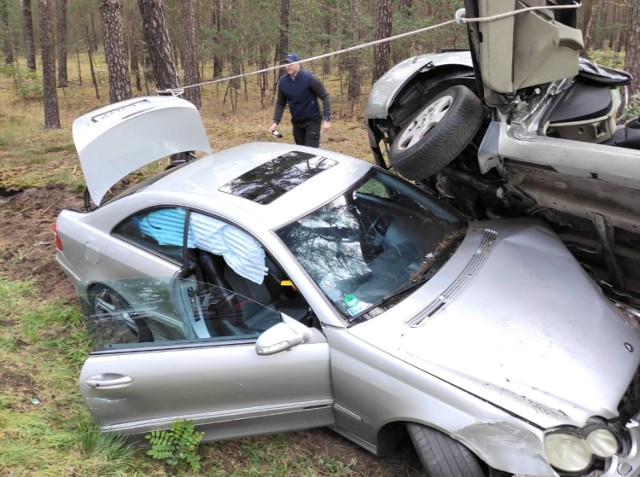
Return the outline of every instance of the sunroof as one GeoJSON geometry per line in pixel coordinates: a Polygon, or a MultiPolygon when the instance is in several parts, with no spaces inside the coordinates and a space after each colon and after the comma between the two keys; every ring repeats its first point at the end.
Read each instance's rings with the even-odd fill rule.
{"type": "Polygon", "coordinates": [[[317,155],[299,151],[293,151],[277,157],[253,169],[222,186],[219,190],[237,196],[242,197],[260,204],[268,204],[323,171],[337,165],[337,161],[317,155]]]}

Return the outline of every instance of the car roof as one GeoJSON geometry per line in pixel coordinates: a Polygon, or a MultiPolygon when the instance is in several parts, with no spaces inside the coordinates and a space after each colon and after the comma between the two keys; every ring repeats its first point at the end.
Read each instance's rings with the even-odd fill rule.
{"type": "Polygon", "coordinates": [[[141,192],[155,197],[154,202],[179,204],[232,217],[241,222],[258,218],[269,228],[274,228],[294,220],[334,198],[352,185],[374,166],[370,163],[331,151],[288,144],[263,142],[256,142],[241,145],[208,155],[179,168],[151,184],[141,192]],[[264,173],[256,173],[270,168],[274,161],[291,156],[306,163],[330,162],[329,166],[312,175],[306,173],[302,179],[290,181],[292,175],[297,173],[300,165],[294,164],[287,169],[275,171],[275,185],[267,185],[267,194],[253,194],[254,188],[265,184],[264,173]],[[238,182],[239,177],[244,180],[242,187],[229,187],[238,182]],[[273,187],[280,189],[277,193],[272,192],[273,187]]]}

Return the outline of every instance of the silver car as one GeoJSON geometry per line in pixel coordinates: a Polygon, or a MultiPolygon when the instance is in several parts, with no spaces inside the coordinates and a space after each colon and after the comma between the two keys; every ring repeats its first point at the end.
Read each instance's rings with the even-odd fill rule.
{"type": "Polygon", "coordinates": [[[94,349],[81,370],[80,389],[87,407],[104,431],[136,436],[169,427],[175,419],[189,419],[212,440],[326,425],[376,455],[384,456],[408,434],[429,476],[564,475],[639,475],[640,343],[636,309],[609,301],[550,228],[532,218],[471,222],[418,186],[369,163],[329,151],[275,143],[254,143],[212,154],[198,112],[189,102],[173,97],[145,97],[112,105],[77,119],[72,131],[95,210],[63,210],[55,226],[57,259],[84,299],[94,349]],[[106,190],[131,170],[165,156],[198,149],[206,155],[170,168],[104,202],[106,190]]]}
{"type": "Polygon", "coordinates": [[[610,297],[640,307],[640,121],[636,118],[619,121],[624,88],[633,78],[626,72],[603,67],[578,57],[583,47],[582,34],[576,27],[576,10],[552,10],[553,5],[579,2],[538,0],[507,1],[465,0],[467,19],[501,17],[496,20],[467,23],[471,50],[423,54],[403,61],[380,78],[372,88],[365,111],[370,143],[376,163],[423,185],[475,219],[521,216],[533,216],[546,220],[610,297]]]}

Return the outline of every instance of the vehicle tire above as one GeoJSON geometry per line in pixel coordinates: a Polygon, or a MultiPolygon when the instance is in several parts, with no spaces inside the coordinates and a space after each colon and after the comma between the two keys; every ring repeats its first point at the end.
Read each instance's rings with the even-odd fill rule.
{"type": "Polygon", "coordinates": [[[485,473],[475,455],[464,446],[441,432],[419,424],[407,423],[407,429],[427,477],[485,477],[485,473]]]}
{"type": "Polygon", "coordinates": [[[428,101],[398,134],[393,141],[389,153],[390,164],[399,173],[411,180],[422,180],[438,172],[456,158],[472,140],[481,127],[483,119],[483,106],[479,98],[466,86],[456,85],[443,91],[428,101]]]}

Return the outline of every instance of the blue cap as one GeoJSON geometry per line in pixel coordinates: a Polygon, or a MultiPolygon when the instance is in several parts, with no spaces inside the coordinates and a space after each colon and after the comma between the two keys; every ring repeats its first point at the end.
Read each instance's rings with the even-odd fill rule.
{"type": "Polygon", "coordinates": [[[300,56],[296,53],[295,52],[291,52],[284,58],[283,63],[287,63],[287,64],[296,62],[300,61],[300,56]]]}

